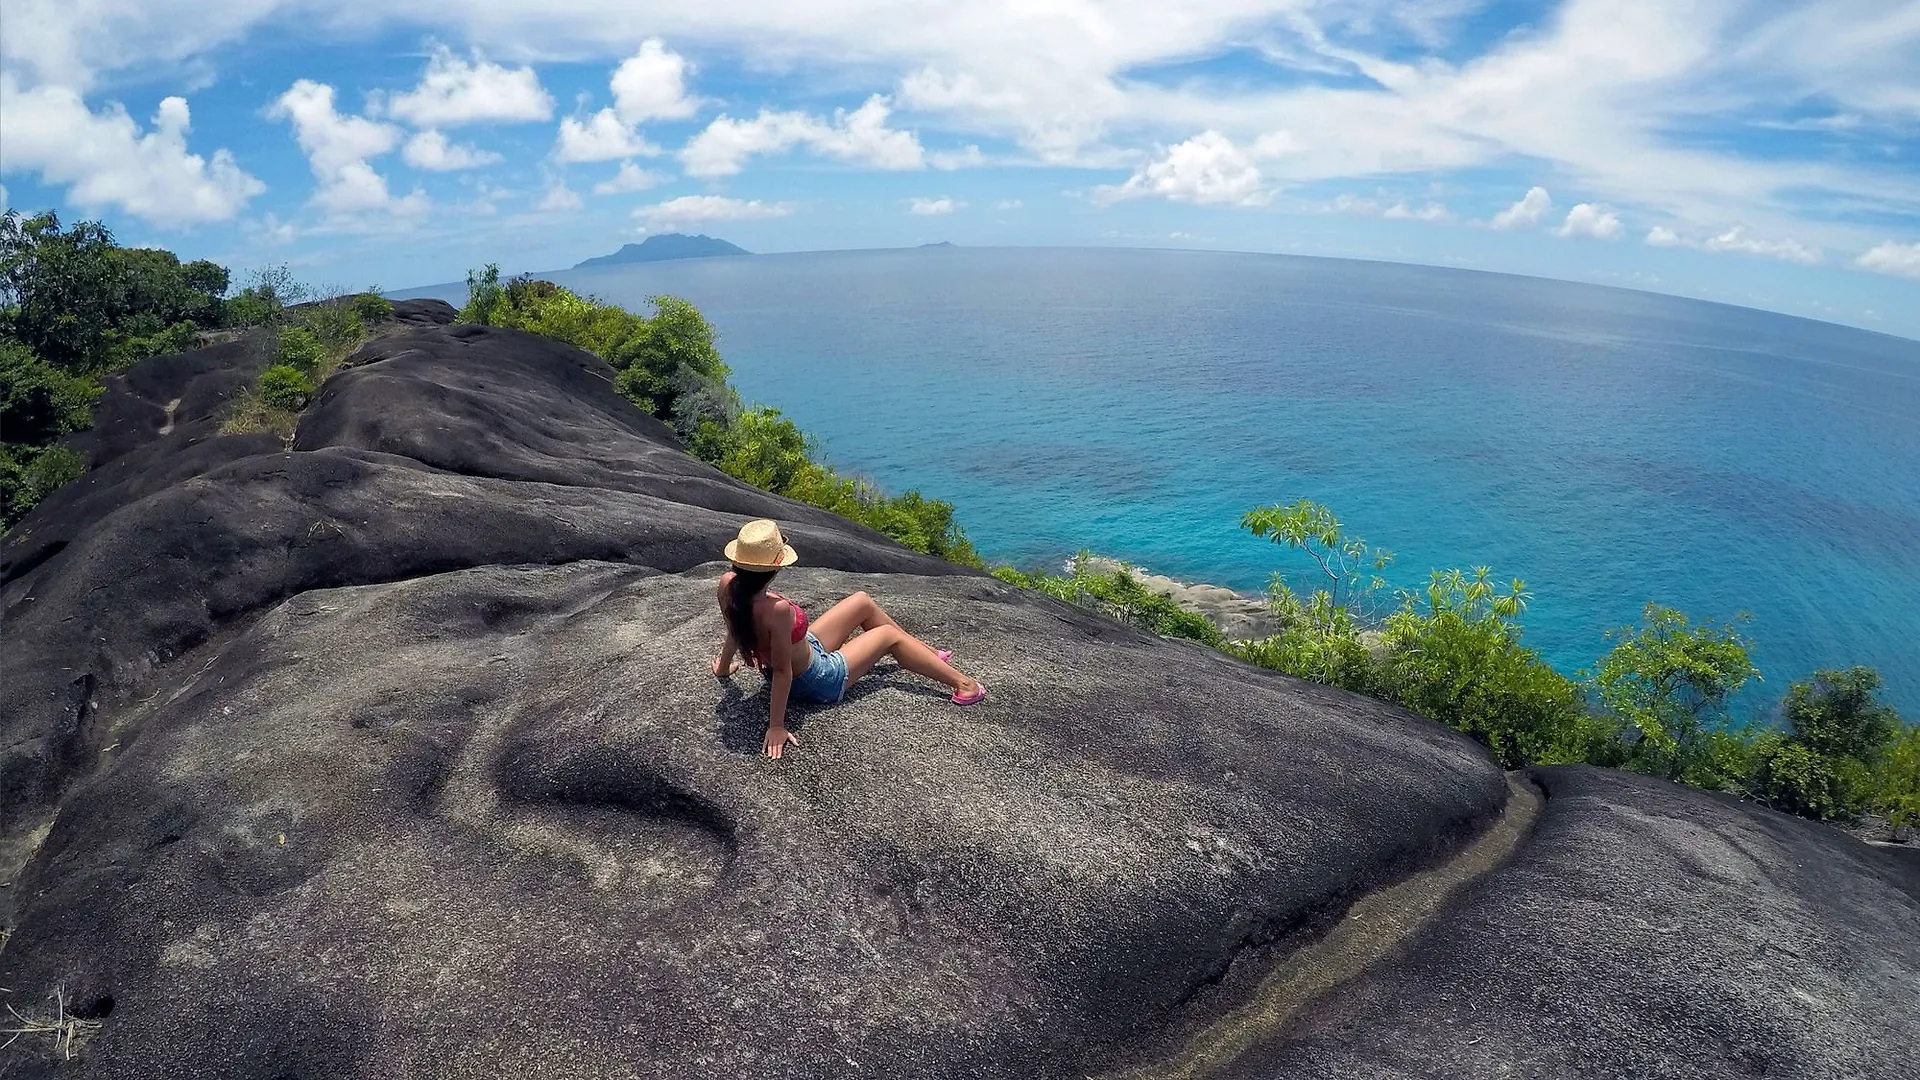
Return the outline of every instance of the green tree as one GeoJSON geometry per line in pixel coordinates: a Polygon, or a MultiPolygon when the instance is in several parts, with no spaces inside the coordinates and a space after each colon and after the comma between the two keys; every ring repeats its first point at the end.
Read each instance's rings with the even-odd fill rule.
{"type": "Polygon", "coordinates": [[[114,255],[117,249],[110,231],[98,222],[83,221],[63,231],[56,213],[27,218],[10,209],[0,219],[0,336],[20,343],[43,361],[70,373],[89,373],[101,365],[121,315],[128,286],[128,266],[114,255]]]}
{"type": "Polygon", "coordinates": [[[41,447],[87,425],[91,408],[102,388],[92,380],[69,373],[37,359],[23,344],[0,341],[0,440],[41,447]]]}
{"type": "Polygon", "coordinates": [[[1843,670],[1817,670],[1810,680],[1791,683],[1785,701],[1785,716],[1793,738],[1816,753],[1831,756],[1849,756],[1865,761],[1874,761],[1901,725],[1898,712],[1877,700],[1875,694],[1881,685],[1881,677],[1872,667],[1856,666],[1843,670]]]}
{"type": "MultiPolygon", "coordinates": [[[[1257,537],[1269,538],[1278,545],[1306,553],[1317,566],[1333,605],[1349,609],[1362,619],[1372,616],[1377,598],[1388,584],[1378,573],[1393,561],[1391,551],[1371,548],[1362,538],[1347,536],[1331,509],[1304,498],[1291,505],[1269,505],[1246,512],[1240,525],[1257,537]]],[[[1281,574],[1274,574],[1273,589],[1286,590],[1281,574]]]]}
{"type": "Polygon", "coordinates": [[[1730,627],[1703,622],[1695,627],[1682,612],[1650,603],[1644,609],[1641,624],[1610,633],[1617,642],[1602,660],[1594,680],[1603,706],[1637,734],[1627,765],[1631,768],[1670,779],[1682,779],[1703,760],[1706,734],[1726,724],[1725,701],[1757,673],[1749,658],[1750,643],[1730,627]]]}
{"type": "Polygon", "coordinates": [[[676,418],[681,395],[689,390],[689,378],[695,380],[694,388],[723,386],[731,375],[716,347],[714,330],[694,306],[683,299],[665,295],[649,298],[657,312],[644,323],[644,328],[607,357],[620,372],[618,384],[622,392],[655,415],[671,421],[676,418]]]}
{"type": "Polygon", "coordinates": [[[1756,796],[1778,809],[1816,819],[1855,818],[1874,802],[1878,786],[1876,769],[1902,725],[1898,713],[1874,698],[1882,680],[1873,668],[1858,666],[1845,670],[1817,670],[1811,679],[1791,684],[1785,702],[1786,732],[1755,754],[1753,787],[1756,796]]]}
{"type": "Polygon", "coordinates": [[[0,444],[0,531],[10,529],[44,498],[60,486],[83,474],[87,463],[80,455],[61,446],[35,447],[13,444],[0,444]]]}

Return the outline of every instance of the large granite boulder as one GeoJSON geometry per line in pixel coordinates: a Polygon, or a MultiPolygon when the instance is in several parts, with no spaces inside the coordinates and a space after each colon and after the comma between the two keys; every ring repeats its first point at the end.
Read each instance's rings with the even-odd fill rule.
{"type": "MultiPolygon", "coordinates": [[[[0,1054],[0,1077],[1080,1077],[1120,1068],[1165,1074],[1197,1046],[1218,1069],[1275,1077],[1326,1066],[1364,1075],[1480,1075],[1538,1043],[1514,1075],[1580,1075],[1581,1062],[1672,1062],[1665,1075],[1719,1075],[1722,1064],[1846,1062],[1876,1077],[1920,1031],[1897,1011],[1768,1040],[1762,1057],[1667,1056],[1668,1030],[1738,1030],[1772,986],[1728,962],[1753,927],[1704,920],[1681,949],[1633,929],[1642,903],[1711,908],[1732,890],[1711,855],[1643,858],[1628,846],[1660,814],[1761,822],[1803,866],[1737,882],[1766,911],[1801,913],[1798,943],[1867,931],[1810,995],[1877,995],[1912,984],[1916,869],[1839,835],[1660,784],[1548,772],[1546,808],[1467,740],[1390,706],[1255,670],[1188,643],[1167,642],[901,548],[868,529],[736,483],[685,455],[666,428],[620,399],[595,357],[531,335],[459,325],[434,309],[366,345],[304,415],[291,447],[135,409],[82,487],[42,505],[0,548],[0,925],[0,999],[36,1023],[0,1054]],[[757,754],[767,701],[759,675],[714,680],[716,552],[743,520],[780,518],[805,559],[779,586],[814,612],[862,588],[992,687],[984,705],[957,710],[932,686],[887,664],[834,707],[798,710],[799,751],[775,763],[757,754]],[[1314,949],[1395,889],[1420,897],[1346,959],[1358,976],[1338,986],[1314,949]],[[1328,984],[1298,1007],[1221,1030],[1289,962],[1328,984]],[[1686,995],[1688,1023],[1649,1034],[1613,1017],[1655,980],[1686,995]],[[1498,1045],[1444,1006],[1471,996],[1480,1022],[1525,1033],[1498,1045]],[[1855,1040],[1851,1058],[1816,1053],[1828,1032],[1855,1040]],[[1351,1026],[1364,1021],[1408,1048],[1389,1053],[1351,1026]],[[1823,902],[1835,888],[1862,890],[1861,905],[1823,902]]],[[[169,361],[202,381],[258,361],[234,348],[229,364],[169,361]]],[[[126,384],[174,401],[180,378],[135,369],[126,384]]]]}

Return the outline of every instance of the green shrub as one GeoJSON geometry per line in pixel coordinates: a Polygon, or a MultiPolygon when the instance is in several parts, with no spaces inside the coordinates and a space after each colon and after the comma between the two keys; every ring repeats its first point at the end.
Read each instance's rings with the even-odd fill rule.
{"type": "Polygon", "coordinates": [[[60,446],[37,447],[14,444],[0,444],[0,531],[10,529],[44,498],[62,485],[85,474],[87,464],[81,455],[60,446]]]}
{"type": "Polygon", "coordinates": [[[505,291],[500,284],[500,272],[497,264],[489,264],[481,271],[469,271],[467,278],[469,298],[456,317],[458,322],[488,325],[501,325],[496,319],[495,310],[504,301],[505,291]]]}
{"type": "Polygon", "coordinates": [[[1610,633],[1618,642],[1602,660],[1595,681],[1603,705],[1630,728],[1635,737],[1627,764],[1631,769],[1677,781],[1692,768],[1703,751],[1705,733],[1726,725],[1725,701],[1741,686],[1759,674],[1749,660],[1750,643],[1730,627],[1704,623],[1693,627],[1683,613],[1650,603],[1644,608],[1641,626],[1610,633]]]}
{"type": "Polygon", "coordinates": [[[195,348],[198,343],[199,326],[187,321],[182,321],[149,333],[129,336],[114,335],[109,345],[107,369],[117,371],[148,357],[178,354],[195,348]]]}
{"type": "Polygon", "coordinates": [[[262,402],[271,408],[296,412],[304,408],[315,391],[315,384],[307,372],[293,365],[282,363],[267,368],[260,376],[258,393],[262,402]]]}
{"type": "Polygon", "coordinates": [[[352,300],[352,311],[363,325],[372,325],[392,319],[394,314],[393,302],[375,292],[357,294],[352,300]]]}
{"type": "Polygon", "coordinates": [[[1820,820],[1853,819],[1883,800],[1887,773],[1884,760],[1903,726],[1897,713],[1874,698],[1881,681],[1876,670],[1858,665],[1846,670],[1817,670],[1811,679],[1791,684],[1783,706],[1788,726],[1753,756],[1753,787],[1756,796],[1777,809],[1820,820]]]}
{"type": "Polygon", "coordinates": [[[1303,603],[1277,576],[1269,588],[1269,606],[1280,624],[1279,632],[1269,638],[1230,645],[1227,650],[1248,662],[1267,669],[1356,692],[1375,691],[1379,677],[1373,658],[1360,638],[1360,625],[1350,610],[1334,602],[1331,592],[1316,589],[1303,603]]]}
{"type": "Polygon", "coordinates": [[[325,349],[312,332],[303,327],[290,327],[281,331],[278,337],[278,364],[294,369],[310,379],[318,372],[319,366],[325,355],[325,349]]]}
{"type": "MultiPolygon", "coordinates": [[[[317,344],[322,353],[343,353],[359,342],[364,335],[364,327],[354,307],[344,300],[336,300],[312,306],[301,313],[300,328],[305,330],[317,344]]],[[[284,354],[286,345],[288,331],[282,333],[282,346],[284,354]]],[[[316,370],[319,362],[316,357],[316,370]]]]}
{"type": "Polygon", "coordinates": [[[1784,739],[1771,745],[1764,754],[1756,755],[1753,795],[1775,809],[1816,820],[1855,819],[1871,798],[1871,775],[1866,765],[1852,757],[1823,754],[1803,743],[1784,739]]]}
{"type": "Polygon", "coordinates": [[[1895,828],[1903,830],[1920,826],[1920,724],[1909,724],[1901,727],[1888,742],[1872,777],[1872,807],[1884,814],[1895,828]]]}
{"type": "Polygon", "coordinates": [[[1411,596],[1384,624],[1387,659],[1383,678],[1388,695],[1407,707],[1481,741],[1505,767],[1605,760],[1613,734],[1606,722],[1587,713],[1578,687],[1521,644],[1518,620],[1529,597],[1518,580],[1503,594],[1490,582],[1488,569],[1480,566],[1470,577],[1457,570],[1432,575],[1423,607],[1411,596]]]}
{"type": "Polygon", "coordinates": [[[1127,565],[1106,573],[1089,570],[1091,553],[1082,551],[1073,561],[1068,575],[1053,575],[1038,571],[1026,573],[1006,565],[991,569],[993,576],[1009,584],[1039,591],[1162,636],[1191,640],[1217,648],[1225,646],[1223,635],[1205,618],[1181,608],[1170,599],[1148,591],[1127,565]]]}
{"type": "Polygon", "coordinates": [[[0,435],[11,442],[35,446],[44,445],[87,425],[92,406],[103,390],[91,379],[73,375],[38,359],[23,345],[0,341],[0,435]]]}

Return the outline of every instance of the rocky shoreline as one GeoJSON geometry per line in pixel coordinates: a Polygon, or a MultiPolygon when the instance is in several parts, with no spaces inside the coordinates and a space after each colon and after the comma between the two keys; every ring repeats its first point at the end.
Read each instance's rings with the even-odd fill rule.
{"type": "Polygon", "coordinates": [[[1279,625],[1263,598],[1245,594],[1214,584],[1184,581],[1151,572],[1145,568],[1105,556],[1093,555],[1083,560],[1079,555],[1069,558],[1064,566],[1071,574],[1078,563],[1091,573],[1108,574],[1126,568],[1150,592],[1168,598],[1183,609],[1205,617],[1230,640],[1239,641],[1266,638],[1278,633],[1279,625]]]}

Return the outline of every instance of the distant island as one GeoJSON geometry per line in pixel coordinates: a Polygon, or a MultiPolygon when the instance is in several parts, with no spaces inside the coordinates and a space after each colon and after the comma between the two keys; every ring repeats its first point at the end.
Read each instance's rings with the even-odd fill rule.
{"type": "Polygon", "coordinates": [[[931,242],[918,245],[921,248],[950,248],[955,246],[951,241],[940,241],[938,242],[931,242]]]}
{"type": "Polygon", "coordinates": [[[613,254],[588,259],[576,265],[573,270],[609,265],[722,256],[747,255],[751,253],[727,241],[702,235],[669,233],[650,236],[642,243],[626,245],[613,254]]]}

